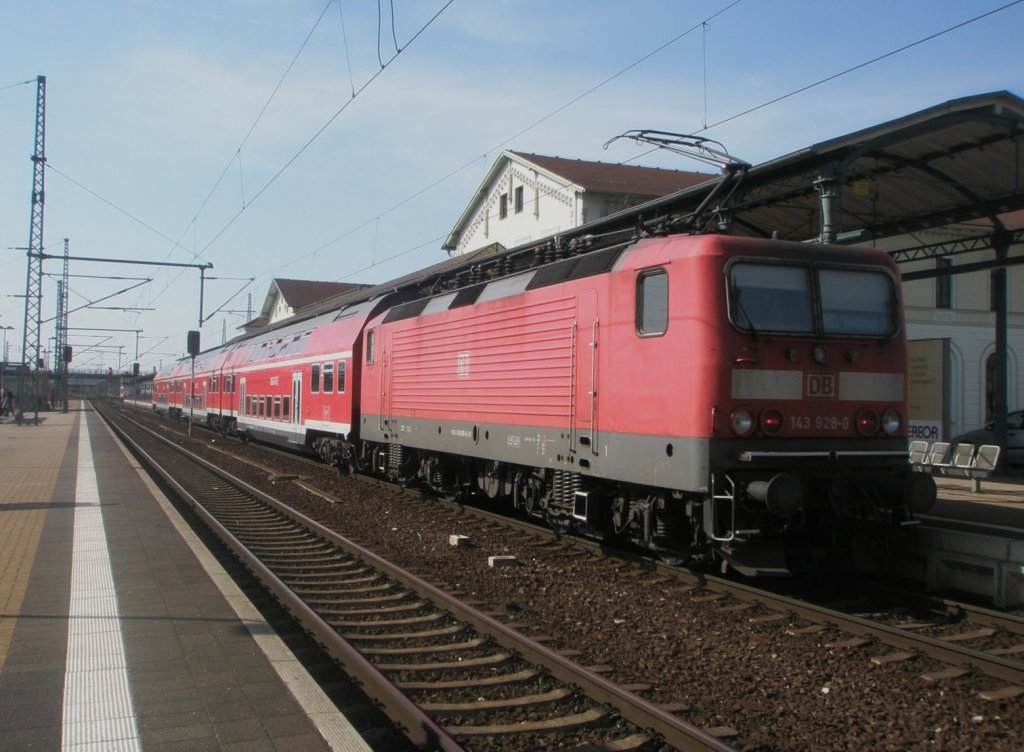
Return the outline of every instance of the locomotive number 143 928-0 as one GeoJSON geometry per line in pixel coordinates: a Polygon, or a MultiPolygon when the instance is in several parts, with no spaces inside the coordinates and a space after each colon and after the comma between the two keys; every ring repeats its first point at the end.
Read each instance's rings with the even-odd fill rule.
{"type": "Polygon", "coordinates": [[[814,416],[802,415],[794,415],[789,417],[790,427],[795,430],[808,430],[841,431],[848,430],[852,425],[851,419],[847,416],[821,415],[814,416]]]}

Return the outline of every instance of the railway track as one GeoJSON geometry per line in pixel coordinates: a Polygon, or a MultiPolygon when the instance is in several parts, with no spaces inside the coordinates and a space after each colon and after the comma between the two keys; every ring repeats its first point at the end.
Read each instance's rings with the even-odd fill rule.
{"type": "MultiPolygon", "coordinates": [[[[900,589],[869,581],[848,582],[853,594],[836,597],[832,588],[828,594],[815,593],[813,588],[806,593],[791,595],[763,586],[753,586],[736,580],[695,572],[621,551],[613,552],[593,541],[574,539],[572,547],[589,549],[594,556],[616,556],[650,569],[653,574],[670,579],[690,589],[689,597],[705,602],[716,602],[727,611],[759,610],[751,619],[760,624],[777,623],[791,635],[814,634],[832,626],[847,636],[824,646],[853,651],[876,644],[893,649],[888,652],[874,652],[866,659],[877,665],[908,661],[922,655],[947,665],[947,669],[923,672],[921,678],[928,682],[954,680],[975,671],[1005,684],[980,691],[981,699],[1011,699],[1024,696],[1024,618],[1016,614],[997,611],[974,604],[900,589]]],[[[553,535],[531,524],[506,518],[484,510],[473,510],[481,519],[521,528],[533,534],[553,535]]]]}
{"type": "MultiPolygon", "coordinates": [[[[610,553],[604,546],[584,539],[573,541],[573,547],[589,549],[594,555],[618,557],[632,561],[691,589],[690,596],[705,602],[719,602],[722,609],[737,611],[759,609],[752,619],[761,624],[779,623],[790,635],[814,634],[831,626],[849,636],[825,645],[830,648],[859,649],[875,643],[893,649],[886,653],[875,653],[867,658],[876,666],[925,656],[948,666],[947,670],[923,672],[922,680],[933,682],[957,679],[974,671],[1006,684],[981,691],[982,699],[1010,699],[1024,696],[1024,617],[973,604],[860,580],[847,583],[852,590],[842,597],[834,596],[834,587],[822,595],[812,589],[791,596],[764,586],[754,586],[731,579],[692,571],[621,551],[610,553]]],[[[542,533],[535,526],[501,517],[485,510],[475,510],[481,518],[542,533]]]]}
{"type": "MultiPolygon", "coordinates": [[[[716,655],[709,674],[678,680],[670,641],[640,662],[617,643],[606,651],[594,638],[612,613],[548,603],[554,618],[546,618],[526,599],[544,595],[532,589],[545,582],[544,571],[573,572],[626,582],[630,600],[645,597],[677,614],[677,627],[660,627],[692,647],[683,649],[687,661],[701,663],[707,640],[725,628],[737,647],[761,643],[771,658],[752,674],[780,687],[757,693],[773,700],[794,689],[783,677],[797,673],[822,676],[813,693],[838,692],[847,700],[852,676],[864,676],[880,708],[903,706],[906,697],[920,697],[922,704],[909,718],[947,701],[951,710],[934,718],[932,727],[947,735],[953,712],[974,728],[980,717],[1010,724],[1021,711],[1023,641],[1019,618],[964,603],[869,586],[832,582],[828,590],[794,580],[780,592],[771,592],[762,581],[758,587],[662,564],[578,538],[557,537],[548,528],[463,505],[450,504],[372,479],[343,477],[324,465],[258,445],[243,446],[208,438],[201,444],[238,459],[252,467],[254,478],[293,478],[290,482],[334,502],[325,507],[336,510],[352,502],[372,516],[372,510],[353,498],[369,494],[386,502],[381,509],[417,508],[421,511],[402,515],[404,525],[426,525],[432,537],[453,527],[471,535],[477,550],[500,547],[500,541],[520,541],[520,554],[532,563],[520,575],[499,575],[498,581],[516,580],[527,591],[497,593],[471,573],[449,571],[417,553],[403,560],[442,589],[471,589],[489,615],[515,623],[514,627],[591,665],[605,664],[610,676],[654,703],[688,718],[700,718],[703,727],[746,748],[819,748],[819,744],[779,742],[785,738],[814,739],[814,733],[775,718],[766,722],[782,727],[763,735],[748,710],[763,707],[761,700],[735,701],[720,691],[709,705],[714,687],[736,669],[736,656],[716,655]],[[564,630],[569,620],[585,628],[564,630]],[[965,717],[961,709],[968,704],[975,709],[965,717]]],[[[387,550],[396,535],[385,518],[372,517],[373,524],[353,527],[345,517],[328,515],[332,522],[376,550],[387,550]]],[[[959,735],[966,748],[1015,748],[989,744],[990,737],[970,731],[959,735]]],[[[899,728],[899,715],[886,714],[871,723],[899,728]]],[[[163,432],[181,430],[181,426],[155,417],[152,422],[163,432]]],[[[740,672],[736,684],[740,698],[750,692],[740,672]]],[[[423,548],[406,537],[404,551],[423,548]]],[[[856,735],[859,720],[848,733],[856,735]]]]}
{"type": "Polygon", "coordinates": [[[383,559],[122,415],[104,408],[101,412],[133,450],[165,480],[341,665],[405,729],[413,743],[424,748],[533,750],[553,746],[597,750],[730,750],[727,744],[551,649],[419,577],[383,559]]]}

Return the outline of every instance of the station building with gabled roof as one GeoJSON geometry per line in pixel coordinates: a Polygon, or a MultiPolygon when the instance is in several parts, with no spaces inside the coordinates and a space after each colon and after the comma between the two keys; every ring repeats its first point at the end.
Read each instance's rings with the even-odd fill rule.
{"type": "Polygon", "coordinates": [[[506,248],[513,247],[585,224],[612,214],[717,178],[714,174],[608,163],[504,151],[495,162],[447,237],[443,247],[450,255],[463,255],[496,243],[506,248]]]}

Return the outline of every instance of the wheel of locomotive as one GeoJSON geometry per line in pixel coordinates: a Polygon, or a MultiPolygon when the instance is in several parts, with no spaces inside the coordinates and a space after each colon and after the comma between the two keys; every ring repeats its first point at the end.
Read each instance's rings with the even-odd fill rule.
{"type": "Polygon", "coordinates": [[[514,510],[521,510],[525,508],[525,500],[523,491],[525,483],[525,473],[520,471],[515,473],[513,477],[513,484],[512,505],[514,510]]]}
{"type": "Polygon", "coordinates": [[[620,537],[624,536],[630,523],[630,510],[631,506],[628,497],[624,494],[618,494],[613,498],[611,506],[611,527],[614,534],[620,537]]]}
{"type": "Polygon", "coordinates": [[[481,468],[478,477],[477,485],[489,499],[496,499],[502,494],[502,471],[501,464],[496,461],[487,461],[481,468]]]}
{"type": "Polygon", "coordinates": [[[513,482],[513,508],[524,510],[527,514],[537,514],[541,511],[544,492],[544,481],[535,474],[529,471],[522,471],[515,474],[513,482]]]}
{"type": "Polygon", "coordinates": [[[349,468],[351,473],[358,473],[362,474],[366,473],[369,466],[369,461],[367,454],[371,449],[369,443],[365,442],[360,442],[358,446],[350,453],[349,462],[349,468]]]}

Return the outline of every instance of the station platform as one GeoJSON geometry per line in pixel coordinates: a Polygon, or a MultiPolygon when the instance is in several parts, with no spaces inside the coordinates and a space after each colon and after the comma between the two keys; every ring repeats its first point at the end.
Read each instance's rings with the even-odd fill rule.
{"type": "Polygon", "coordinates": [[[175,510],[88,406],[77,402],[68,413],[44,412],[36,425],[16,425],[11,417],[0,418],[0,747],[4,750],[365,750],[370,749],[175,510]]]}
{"type": "Polygon", "coordinates": [[[973,489],[973,481],[963,478],[937,476],[938,499],[935,505],[922,519],[931,520],[955,520],[958,525],[973,529],[980,533],[1015,539],[1024,539],[1024,476],[1016,474],[981,480],[979,491],[973,489]]]}

